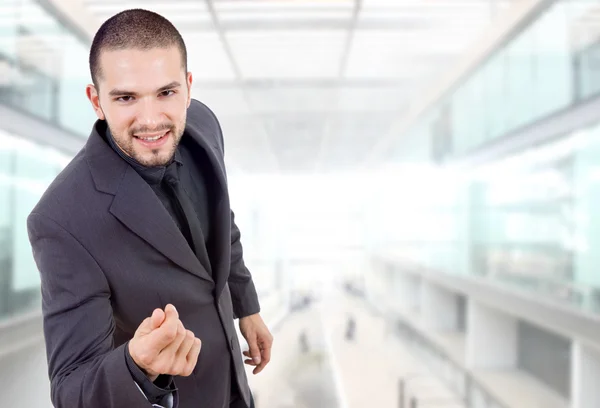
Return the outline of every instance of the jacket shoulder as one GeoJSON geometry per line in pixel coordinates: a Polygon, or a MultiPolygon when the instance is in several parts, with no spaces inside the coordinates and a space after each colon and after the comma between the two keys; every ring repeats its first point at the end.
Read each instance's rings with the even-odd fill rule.
{"type": "Polygon", "coordinates": [[[208,131],[215,136],[222,150],[223,148],[223,135],[220,123],[216,115],[207,105],[200,101],[192,98],[189,109],[188,122],[203,130],[208,131]]]}
{"type": "Polygon", "coordinates": [[[31,213],[37,213],[42,214],[50,218],[64,226],[66,221],[75,213],[77,208],[81,208],[86,205],[84,198],[90,196],[89,192],[90,188],[94,189],[94,186],[89,167],[85,158],[85,147],[77,154],[65,168],[61,171],[49,185],[33,209],[31,213]]]}

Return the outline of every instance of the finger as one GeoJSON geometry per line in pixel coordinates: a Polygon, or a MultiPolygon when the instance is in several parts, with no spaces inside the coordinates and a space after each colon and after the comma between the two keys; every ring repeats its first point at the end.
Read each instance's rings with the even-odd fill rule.
{"type": "Polygon", "coordinates": [[[261,355],[256,336],[255,336],[248,339],[247,339],[249,347],[250,356],[256,364],[260,364],[261,360],[261,355]]]}
{"type": "Polygon", "coordinates": [[[177,310],[174,305],[170,304],[167,304],[167,305],[165,308],[166,317],[169,318],[179,319],[179,315],[177,310]]]}
{"type": "Polygon", "coordinates": [[[163,348],[159,354],[159,358],[170,360],[174,359],[179,348],[184,340],[186,336],[186,331],[183,325],[179,320],[176,324],[177,325],[177,329],[175,338],[171,341],[163,348]]]}
{"type": "Polygon", "coordinates": [[[165,318],[160,327],[156,329],[151,333],[152,341],[155,346],[158,350],[162,350],[173,342],[177,337],[181,329],[185,331],[178,317],[178,314],[174,306],[169,304],[165,309],[165,318]]]}
{"type": "Polygon", "coordinates": [[[150,319],[151,326],[151,330],[154,330],[158,328],[162,324],[165,319],[166,316],[163,310],[156,308],[153,312],[150,319]]]}
{"type": "Polygon", "coordinates": [[[201,340],[197,338],[193,338],[193,345],[190,350],[186,358],[187,362],[187,370],[185,374],[190,375],[193,371],[197,363],[199,355],[201,348],[201,340]]]}
{"type": "Polygon", "coordinates": [[[263,347],[261,351],[261,361],[259,365],[257,366],[253,372],[253,374],[257,374],[261,372],[266,366],[270,361],[271,355],[271,341],[267,341],[262,343],[263,347]]]}
{"type": "Polygon", "coordinates": [[[265,367],[267,363],[264,359],[260,364],[259,363],[253,371],[253,374],[257,374],[261,372],[265,367]]]}
{"type": "Polygon", "coordinates": [[[253,360],[249,351],[243,351],[243,355],[246,357],[248,357],[248,359],[244,360],[244,364],[245,363],[249,365],[256,366],[259,365],[253,360]]]}
{"type": "Polygon", "coordinates": [[[192,346],[186,357],[187,361],[195,363],[196,362],[201,349],[202,341],[198,338],[194,337],[192,346]]]}
{"type": "Polygon", "coordinates": [[[146,318],[138,327],[135,332],[134,337],[138,335],[144,335],[148,334],[152,331],[151,324],[151,318],[146,318]]]}
{"type": "Polygon", "coordinates": [[[261,364],[265,365],[269,363],[271,358],[271,350],[272,346],[270,342],[265,344],[265,345],[261,351],[261,355],[262,359],[261,364]]]}
{"type": "Polygon", "coordinates": [[[243,355],[249,359],[244,360],[245,363],[251,365],[255,366],[258,365],[258,364],[254,362],[249,351],[243,351],[243,355]]]}
{"type": "Polygon", "coordinates": [[[195,337],[193,333],[189,330],[186,330],[186,334],[182,343],[177,351],[176,356],[177,360],[186,360],[189,353],[191,349],[194,344],[195,337]]]}

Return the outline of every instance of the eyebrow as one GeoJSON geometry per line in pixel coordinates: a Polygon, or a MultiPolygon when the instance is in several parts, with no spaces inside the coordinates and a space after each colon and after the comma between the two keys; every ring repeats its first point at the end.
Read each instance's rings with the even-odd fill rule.
{"type": "MultiPolygon", "coordinates": [[[[130,91],[117,89],[113,89],[109,92],[109,96],[113,97],[116,96],[136,96],[139,94],[138,93],[130,91]]],[[[178,81],[174,81],[172,82],[159,88],[155,93],[159,93],[169,89],[180,87],[181,85],[178,81]]]]}

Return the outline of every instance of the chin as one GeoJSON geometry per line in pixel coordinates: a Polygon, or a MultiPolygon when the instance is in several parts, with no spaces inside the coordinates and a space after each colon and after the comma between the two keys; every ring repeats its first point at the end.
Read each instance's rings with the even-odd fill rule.
{"type": "Polygon", "coordinates": [[[156,152],[158,153],[151,152],[153,153],[148,153],[137,155],[136,160],[141,164],[147,167],[155,167],[164,166],[170,162],[174,155],[174,152],[170,154],[167,152],[156,152]]]}

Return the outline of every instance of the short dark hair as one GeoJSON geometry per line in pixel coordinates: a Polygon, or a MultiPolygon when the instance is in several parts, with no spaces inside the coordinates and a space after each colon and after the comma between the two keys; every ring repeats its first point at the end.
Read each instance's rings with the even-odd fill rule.
{"type": "Polygon", "coordinates": [[[171,22],[164,17],[154,12],[142,9],[129,9],[114,15],[103,23],[95,35],[91,46],[89,58],[90,71],[93,83],[97,87],[97,80],[102,74],[99,62],[100,53],[104,50],[121,50],[129,48],[148,50],[154,48],[164,48],[175,45],[180,49],[183,69],[187,72],[187,52],[185,44],[181,35],[171,22]]]}

